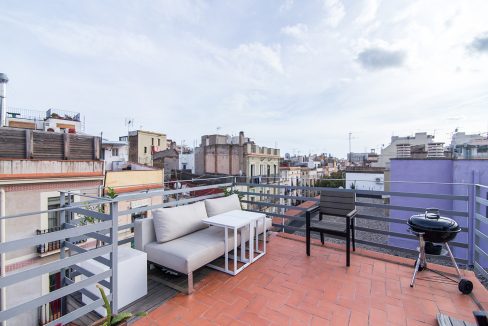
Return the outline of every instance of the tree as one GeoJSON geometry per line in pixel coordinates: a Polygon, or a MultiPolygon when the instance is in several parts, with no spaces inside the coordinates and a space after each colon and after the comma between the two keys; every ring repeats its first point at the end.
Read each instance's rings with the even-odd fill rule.
{"type": "Polygon", "coordinates": [[[342,176],[342,172],[338,171],[339,172],[332,172],[330,176],[322,178],[321,180],[317,180],[315,184],[316,188],[317,187],[338,188],[341,187],[345,188],[345,181],[342,176]]]}

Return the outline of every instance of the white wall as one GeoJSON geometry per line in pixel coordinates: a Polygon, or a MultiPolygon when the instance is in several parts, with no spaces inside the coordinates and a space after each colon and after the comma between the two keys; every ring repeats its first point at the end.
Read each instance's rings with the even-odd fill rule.
{"type": "Polygon", "coordinates": [[[128,161],[128,145],[122,146],[117,146],[103,145],[104,154],[104,158],[106,170],[117,170],[119,165],[124,164],[128,161]],[[119,149],[118,150],[118,155],[113,155],[113,148],[119,149]]]}
{"type": "Polygon", "coordinates": [[[362,190],[384,191],[384,173],[373,173],[351,172],[346,172],[346,189],[351,189],[351,185],[355,183],[355,189],[362,190]]]}
{"type": "Polygon", "coordinates": [[[179,154],[179,169],[182,170],[183,168],[183,164],[186,164],[186,169],[191,170],[191,171],[194,175],[195,171],[195,156],[194,152],[190,153],[184,154],[179,154]]]}

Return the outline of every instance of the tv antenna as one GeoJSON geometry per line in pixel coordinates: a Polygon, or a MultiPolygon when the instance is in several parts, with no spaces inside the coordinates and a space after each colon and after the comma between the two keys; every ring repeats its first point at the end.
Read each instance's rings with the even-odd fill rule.
{"type": "Polygon", "coordinates": [[[127,127],[128,133],[132,127],[133,128],[135,120],[134,118],[125,118],[125,126],[127,127]]]}

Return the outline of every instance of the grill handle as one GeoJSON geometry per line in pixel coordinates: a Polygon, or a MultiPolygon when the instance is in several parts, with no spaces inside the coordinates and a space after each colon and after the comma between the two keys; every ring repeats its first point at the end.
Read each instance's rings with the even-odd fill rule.
{"type": "Polygon", "coordinates": [[[440,217],[439,209],[435,208],[426,208],[425,214],[425,218],[430,219],[439,219],[440,217]]]}

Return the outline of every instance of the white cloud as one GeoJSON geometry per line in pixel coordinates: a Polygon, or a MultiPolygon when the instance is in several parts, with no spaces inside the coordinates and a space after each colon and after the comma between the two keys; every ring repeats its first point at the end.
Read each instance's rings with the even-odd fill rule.
{"type": "Polygon", "coordinates": [[[380,4],[380,0],[364,0],[364,5],[361,12],[354,22],[356,22],[360,24],[364,24],[368,23],[372,21],[376,18],[377,12],[380,4]]]}
{"type": "Polygon", "coordinates": [[[486,128],[488,96],[484,96],[488,79],[488,55],[472,55],[471,46],[484,50],[488,3],[484,0],[459,1],[445,0],[392,2],[327,0],[299,2],[288,0],[276,3],[257,0],[233,3],[175,0],[156,2],[114,2],[53,2],[49,5],[21,6],[13,1],[0,15],[0,44],[8,44],[8,51],[0,51],[3,72],[9,75],[10,104],[17,106],[35,108],[57,107],[80,111],[87,117],[87,132],[114,138],[126,132],[123,122],[126,115],[135,118],[137,126],[165,132],[173,139],[199,139],[201,135],[215,131],[215,126],[222,126],[222,132],[235,133],[242,129],[260,144],[273,145],[276,140],[284,152],[297,148],[304,152],[311,148],[343,155],[347,149],[347,131],[364,130],[353,143],[353,150],[362,150],[387,142],[392,133],[407,136],[419,128],[431,131],[442,121],[442,128],[450,129],[458,126],[468,132],[486,128]],[[456,121],[447,119],[462,114],[466,119],[456,121]],[[400,65],[401,69],[378,69],[400,65]],[[357,57],[362,53],[362,66],[357,57]]]}
{"type": "Polygon", "coordinates": [[[325,24],[330,27],[336,28],[339,24],[343,19],[346,13],[345,8],[341,0],[324,0],[323,5],[323,6],[325,13],[325,24]]]}
{"type": "Polygon", "coordinates": [[[20,27],[33,33],[41,43],[50,48],[55,49],[70,55],[94,57],[104,56],[108,58],[128,60],[136,62],[141,62],[150,58],[154,58],[157,52],[157,46],[146,35],[109,27],[78,23],[67,21],[43,22],[35,21],[27,21],[14,17],[9,17],[8,21],[15,24],[20,27]]]}
{"type": "Polygon", "coordinates": [[[241,44],[231,53],[233,61],[237,66],[252,73],[257,72],[264,68],[271,69],[279,73],[283,73],[284,71],[281,61],[280,54],[280,47],[276,46],[272,47],[266,46],[260,43],[250,43],[248,44],[241,44]]]}
{"type": "Polygon", "coordinates": [[[303,37],[308,31],[308,26],[304,24],[299,23],[299,24],[288,26],[283,27],[280,31],[284,34],[292,37],[299,38],[303,37]]]}
{"type": "Polygon", "coordinates": [[[284,12],[288,11],[292,8],[294,4],[294,0],[284,0],[282,4],[281,4],[279,8],[279,12],[284,12]]]}

